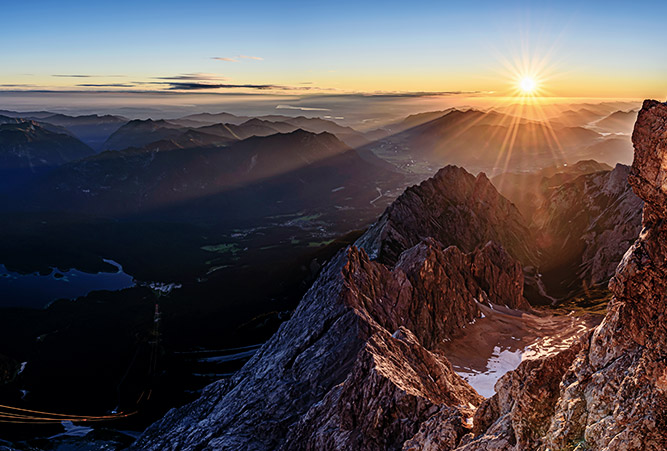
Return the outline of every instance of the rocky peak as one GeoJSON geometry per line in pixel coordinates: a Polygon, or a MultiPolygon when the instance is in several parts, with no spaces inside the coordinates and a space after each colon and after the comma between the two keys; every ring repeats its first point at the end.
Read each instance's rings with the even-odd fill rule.
{"type": "Polygon", "coordinates": [[[433,177],[407,189],[383,214],[379,219],[357,243],[374,258],[386,263],[394,263],[402,252],[426,238],[433,238],[445,246],[455,245],[465,252],[470,252],[491,240],[500,244],[515,258],[528,265],[536,261],[532,236],[523,218],[514,205],[498,193],[485,174],[481,173],[476,177],[459,167],[447,166],[437,172],[433,177]]]}
{"type": "Polygon", "coordinates": [[[665,104],[652,100],[646,100],[636,123],[633,135],[633,142],[635,146],[635,155],[629,180],[636,194],[646,202],[645,212],[649,215],[663,218],[667,216],[667,116],[665,104]]]}

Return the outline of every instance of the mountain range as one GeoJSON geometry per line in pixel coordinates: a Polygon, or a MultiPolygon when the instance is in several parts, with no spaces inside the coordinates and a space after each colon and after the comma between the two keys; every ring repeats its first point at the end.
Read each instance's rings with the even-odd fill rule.
{"type": "MultiPolygon", "coordinates": [[[[190,406],[174,412],[146,432],[136,449],[216,447],[305,449],[352,448],[441,449],[492,444],[490,424],[502,417],[506,429],[508,403],[484,400],[445,345],[485,335],[477,356],[496,356],[491,339],[514,323],[544,322],[573,334],[567,344],[596,324],[610,296],[606,285],[641,226],[642,201],[628,184],[629,167],[590,161],[552,161],[550,167],[529,171],[522,167],[490,178],[450,164],[403,192],[405,185],[424,176],[387,155],[416,160],[419,135],[436,139],[453,160],[462,155],[466,140],[491,143],[515,120],[525,155],[531,155],[530,136],[545,131],[546,124],[493,111],[451,109],[411,116],[385,129],[363,134],[326,120],[277,116],[247,117],[205,114],[174,119],[131,120],[101,116],[60,117],[51,113],[32,113],[33,119],[5,116],[3,126],[37,130],[51,141],[68,140],[67,149],[86,148],[85,154],[62,159],[56,145],[43,147],[51,162],[18,185],[3,190],[7,237],[0,244],[3,260],[26,272],[79,267],[94,271],[109,267],[109,257],[142,281],[162,275],[183,283],[183,287],[158,297],[168,323],[164,344],[166,363],[159,379],[180,402],[191,400],[204,382],[222,378],[190,406]],[[177,355],[187,345],[216,348],[256,346],[279,330],[259,351],[217,364],[187,361],[177,355]],[[114,148],[97,153],[74,136],[72,123],[98,130],[109,119],[103,146],[114,148]],[[576,312],[572,318],[554,314],[568,308],[576,312]],[[377,411],[386,412],[387,423],[377,424],[377,411]],[[55,116],[64,125],[42,122],[55,116]],[[344,139],[360,139],[356,147],[344,139]],[[245,368],[231,375],[249,358],[245,368]]],[[[76,302],[59,302],[39,313],[6,312],[3,322],[7,368],[16,372],[16,361],[31,360],[28,371],[5,387],[30,389],[36,403],[48,397],[55,406],[63,402],[53,390],[54,384],[72,392],[79,386],[93,386],[90,369],[102,361],[123,373],[128,350],[149,325],[154,304],[149,288],[139,287],[115,292],[94,292],[76,302]],[[105,355],[79,361],[55,352],[70,346],[79,335],[89,338],[79,346],[81,355],[94,349],[105,355]],[[39,372],[51,372],[63,360],[71,367],[49,381],[39,379],[39,372]],[[141,318],[126,318],[115,306],[134,307],[141,318]],[[38,334],[50,337],[46,342],[32,343],[38,334]],[[123,342],[123,353],[113,348],[123,342]]],[[[530,391],[534,372],[555,370],[558,375],[582,346],[564,353],[548,352],[548,359],[520,367],[495,390],[523,397],[506,381],[522,377],[530,391]]],[[[573,140],[568,159],[610,140],[581,125],[557,127],[573,140]]],[[[101,400],[116,398],[114,373],[99,378],[101,400]]],[[[163,414],[167,399],[158,389],[155,403],[141,409],[149,415],[163,414]]],[[[606,114],[582,110],[561,116],[585,121],[606,114]]],[[[127,388],[145,383],[138,364],[127,380],[127,388]]],[[[31,134],[16,137],[21,146],[34,145],[31,134]]],[[[465,154],[470,161],[487,159],[485,151],[465,154]]],[[[121,405],[132,401],[135,393],[125,388],[121,405]]],[[[516,430],[515,440],[539,440],[516,430]]],[[[549,390],[556,390],[561,379],[548,379],[549,390]]],[[[31,161],[31,154],[22,153],[20,161],[31,161]]],[[[71,399],[82,407],[88,400],[71,399]]]]}
{"type": "Polygon", "coordinates": [[[637,110],[630,110],[628,111],[617,111],[598,121],[594,122],[595,127],[611,133],[621,133],[630,134],[637,118],[637,110]]]}
{"type": "Polygon", "coordinates": [[[94,154],[92,149],[67,133],[61,133],[47,129],[42,124],[31,121],[0,117],[0,190],[7,189],[20,185],[30,179],[68,162],[78,160],[94,154]]]}
{"type": "MultiPolygon", "coordinates": [[[[251,137],[223,147],[207,146],[184,148],[159,144],[119,151],[109,151],[59,167],[36,183],[25,193],[31,206],[37,208],[58,208],[63,210],[122,216],[163,214],[185,218],[218,218],[227,222],[267,216],[309,208],[341,206],[362,207],[378,196],[377,186],[392,187],[402,177],[389,165],[378,159],[364,158],[327,131],[316,134],[300,130],[288,133],[278,133],[264,137],[251,137]]],[[[160,126],[159,130],[174,130],[160,126]]]]}
{"type": "Polygon", "coordinates": [[[494,111],[464,110],[452,110],[411,116],[392,129],[388,136],[368,145],[374,151],[390,160],[396,160],[406,167],[414,166],[414,160],[423,160],[436,167],[446,164],[457,164],[474,171],[482,170],[494,174],[505,171],[509,168],[525,171],[534,170],[553,165],[560,165],[594,157],[599,161],[614,164],[619,161],[626,162],[631,154],[631,146],[620,149],[596,131],[586,127],[586,118],[582,118],[578,125],[568,125],[573,121],[557,122],[532,120],[494,111]]]}
{"type": "MultiPolygon", "coordinates": [[[[145,432],[131,449],[404,449],[474,450],[555,449],[662,449],[666,448],[667,402],[665,387],[667,335],[665,325],[667,231],[664,224],[667,208],[664,170],[667,104],[645,101],[634,130],[635,159],[628,178],[635,194],[644,204],[640,236],[624,255],[609,285],[612,295],[608,311],[599,326],[579,332],[565,349],[552,349],[527,358],[497,381],[494,396],[484,399],[456,372],[437,344],[450,340],[498,308],[529,309],[523,299],[522,266],[502,245],[515,246],[511,241],[482,243],[471,254],[448,244],[457,240],[433,237],[449,214],[456,220],[461,202],[475,205],[477,198],[453,201],[432,214],[422,199],[435,193],[445,199],[455,199],[459,184],[465,186],[472,175],[450,167],[397,200],[381,220],[357,241],[360,246],[372,243],[370,256],[356,245],[348,247],[329,262],[291,317],[239,372],[206,388],[199,399],[169,413],[145,432]],[[420,205],[424,213],[400,215],[391,211],[418,211],[420,205]],[[386,263],[378,249],[388,249],[386,263]],[[402,229],[398,221],[410,221],[402,229]]],[[[609,226],[609,221],[627,222],[634,219],[594,212],[595,208],[635,215],[640,207],[624,189],[628,169],[618,165],[613,171],[600,171],[582,175],[553,189],[554,209],[576,207],[579,198],[591,198],[582,205],[593,210],[574,222],[580,229],[593,221],[593,231],[609,226]]],[[[486,203],[497,202],[476,214],[506,212],[502,195],[487,187],[486,203]]],[[[556,216],[548,216],[541,225],[548,230],[556,216]]]]}

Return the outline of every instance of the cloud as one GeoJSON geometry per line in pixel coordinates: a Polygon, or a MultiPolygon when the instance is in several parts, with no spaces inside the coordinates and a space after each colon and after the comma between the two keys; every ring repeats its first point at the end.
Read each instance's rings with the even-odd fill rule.
{"type": "Polygon", "coordinates": [[[78,84],[75,86],[80,87],[118,87],[127,88],[136,87],[136,84],[117,83],[105,84],[94,84],[90,83],[88,84],[78,84]]]}
{"type": "Polygon", "coordinates": [[[475,95],[483,93],[483,91],[418,91],[414,92],[376,92],[352,94],[353,96],[358,95],[365,97],[387,98],[391,98],[395,97],[400,98],[410,98],[447,96],[462,95],[475,95]]]}
{"type": "Polygon", "coordinates": [[[224,84],[202,83],[193,82],[191,83],[171,82],[169,83],[165,83],[169,85],[169,90],[193,90],[216,89],[245,89],[268,90],[274,89],[283,90],[288,90],[292,88],[268,84],[257,85],[253,84],[224,84]]]}
{"type": "Polygon", "coordinates": [[[307,107],[303,107],[288,105],[281,105],[276,105],[276,109],[300,110],[303,111],[332,111],[329,109],[325,108],[307,107]]]}
{"type": "Polygon", "coordinates": [[[263,59],[262,57],[243,55],[237,55],[239,56],[231,57],[211,57],[211,59],[220,61],[231,62],[239,62],[239,59],[253,60],[262,61],[263,59]]]}
{"type": "Polygon", "coordinates": [[[81,74],[53,74],[52,77],[67,78],[99,78],[120,77],[125,77],[125,75],[101,75],[81,74]]]}
{"type": "Polygon", "coordinates": [[[162,77],[154,77],[154,79],[163,80],[172,80],[195,81],[228,81],[229,77],[225,77],[218,74],[200,73],[189,73],[187,74],[182,74],[174,76],[162,77]]]}

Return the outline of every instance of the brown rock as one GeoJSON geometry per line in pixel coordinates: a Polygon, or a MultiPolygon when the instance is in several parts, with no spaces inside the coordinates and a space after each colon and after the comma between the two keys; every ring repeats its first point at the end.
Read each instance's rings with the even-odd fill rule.
{"type": "MultiPolygon", "coordinates": [[[[287,450],[384,450],[401,449],[406,441],[414,436],[425,421],[431,421],[436,413],[440,422],[437,426],[439,441],[453,449],[467,429],[463,417],[472,414],[472,409],[478,405],[483,398],[455,373],[447,361],[423,348],[408,329],[400,328],[393,336],[382,330],[371,337],[361,352],[351,372],[344,383],[336,387],[319,403],[312,407],[300,422],[292,427],[283,448],[287,450]]],[[[415,437],[413,444],[420,439],[415,437]]]]}
{"type": "Polygon", "coordinates": [[[506,374],[495,384],[496,394],[481,405],[474,416],[474,433],[478,438],[460,449],[465,451],[491,449],[534,450],[539,449],[543,444],[543,439],[549,429],[552,416],[559,397],[559,385],[564,374],[582,347],[582,343],[578,342],[567,350],[541,359],[527,360],[521,363],[517,369],[506,374]]]}
{"type": "Polygon", "coordinates": [[[531,306],[523,296],[524,282],[523,270],[520,263],[512,258],[501,246],[494,242],[488,242],[485,246],[475,251],[472,255],[472,271],[481,288],[487,293],[491,302],[500,305],[504,305],[512,309],[531,310],[531,306]]]}
{"type": "Polygon", "coordinates": [[[446,451],[455,449],[464,437],[463,433],[469,436],[470,419],[469,415],[473,412],[471,408],[469,414],[466,409],[442,406],[438,412],[426,421],[422,423],[418,432],[410,439],[403,444],[403,451],[446,451]]]}
{"type": "Polygon", "coordinates": [[[635,155],[630,177],[630,182],[635,193],[645,202],[642,233],[636,243],[628,250],[609,285],[613,295],[609,311],[603,322],[593,333],[589,346],[576,361],[563,385],[562,395],[547,440],[549,446],[556,449],[583,442],[594,449],[617,450],[667,450],[667,392],[664,382],[667,372],[667,223],[667,189],[664,162],[667,157],[667,104],[646,100],[639,114],[633,135],[635,155]],[[579,426],[573,429],[568,422],[579,426]]]}

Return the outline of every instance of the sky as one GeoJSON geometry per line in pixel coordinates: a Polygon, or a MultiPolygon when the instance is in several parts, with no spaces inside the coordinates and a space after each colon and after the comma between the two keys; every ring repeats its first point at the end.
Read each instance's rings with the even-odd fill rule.
{"type": "Polygon", "coordinates": [[[511,95],[521,77],[532,76],[538,83],[540,96],[547,98],[665,98],[667,94],[667,32],[667,2],[627,1],[586,2],[563,0],[558,2],[496,1],[443,2],[345,1],[330,2],[248,1],[37,1],[25,2],[0,0],[0,90],[16,96],[16,92],[69,91],[135,93],[193,94],[298,96],[319,95],[368,95],[490,97],[511,95]]]}

